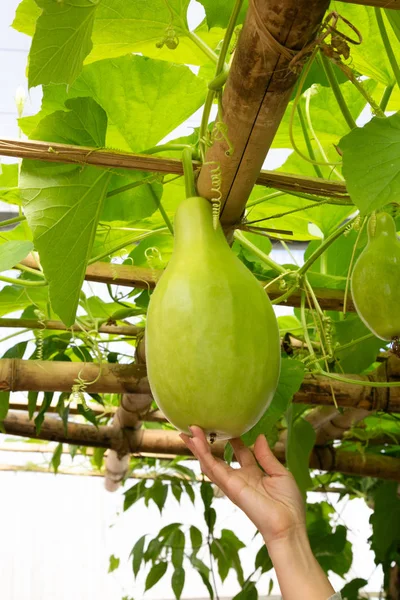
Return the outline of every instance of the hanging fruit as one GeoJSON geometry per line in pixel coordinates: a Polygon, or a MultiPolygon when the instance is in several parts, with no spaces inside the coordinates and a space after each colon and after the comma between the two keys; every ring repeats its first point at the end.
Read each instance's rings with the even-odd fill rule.
{"type": "Polygon", "coordinates": [[[353,300],[358,314],[367,327],[378,337],[383,340],[396,342],[400,335],[400,303],[399,299],[400,285],[400,242],[397,236],[395,222],[389,214],[384,212],[371,216],[368,222],[368,243],[356,262],[351,278],[351,288],[353,300]]]}
{"type": "Polygon", "coordinates": [[[193,424],[203,428],[210,440],[237,437],[249,430],[262,416],[272,399],[277,385],[280,369],[280,349],[279,332],[273,308],[262,286],[231,250],[219,225],[214,230],[211,204],[202,197],[192,197],[183,201],[178,208],[175,219],[175,241],[173,255],[151,298],[148,311],[146,331],[146,358],[149,381],[154,398],[168,420],[180,430],[189,433],[188,427],[193,424]]]}

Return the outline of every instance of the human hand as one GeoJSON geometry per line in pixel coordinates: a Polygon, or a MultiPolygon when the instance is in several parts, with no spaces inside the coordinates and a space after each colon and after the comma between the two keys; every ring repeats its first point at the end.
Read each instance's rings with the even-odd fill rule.
{"type": "Polygon", "coordinates": [[[202,429],[196,426],[191,426],[192,438],[184,434],[180,436],[187,446],[200,462],[203,473],[221,489],[232,502],[242,509],[255,525],[262,535],[268,547],[272,545],[277,541],[291,538],[299,533],[304,534],[305,530],[305,512],[303,500],[293,477],[287,470],[276,458],[269,447],[265,437],[261,435],[257,438],[254,447],[254,453],[239,439],[230,440],[241,468],[235,469],[229,466],[222,460],[213,456],[209,445],[202,429]],[[261,468],[257,465],[256,458],[261,468]]]}

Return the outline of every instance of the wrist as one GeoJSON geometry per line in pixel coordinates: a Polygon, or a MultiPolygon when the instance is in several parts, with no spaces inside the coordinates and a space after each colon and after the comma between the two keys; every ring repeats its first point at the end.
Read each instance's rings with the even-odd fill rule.
{"type": "Polygon", "coordinates": [[[312,553],[305,526],[301,525],[289,531],[283,536],[273,539],[265,540],[268,551],[278,577],[282,595],[285,600],[293,600],[301,597],[310,600],[327,600],[334,592],[330,582],[312,553]]]}

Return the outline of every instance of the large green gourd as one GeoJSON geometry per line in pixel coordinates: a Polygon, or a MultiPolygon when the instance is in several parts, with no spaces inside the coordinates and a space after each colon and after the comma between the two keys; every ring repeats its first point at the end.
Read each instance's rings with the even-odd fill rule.
{"type": "Polygon", "coordinates": [[[389,214],[383,212],[369,218],[368,227],[368,243],[356,262],[351,279],[351,287],[353,300],[358,314],[367,327],[377,336],[384,340],[391,340],[400,336],[400,242],[396,234],[396,228],[394,220],[389,214]]]}
{"type": "Polygon", "coordinates": [[[187,434],[189,425],[199,425],[211,439],[226,439],[239,436],[250,429],[264,413],[273,396],[278,381],[280,369],[280,343],[277,322],[269,299],[261,285],[230,249],[220,226],[214,230],[211,204],[202,197],[192,197],[180,203],[175,218],[175,242],[173,255],[151,298],[147,317],[146,336],[146,359],[150,386],[155,399],[169,421],[187,434]]]}

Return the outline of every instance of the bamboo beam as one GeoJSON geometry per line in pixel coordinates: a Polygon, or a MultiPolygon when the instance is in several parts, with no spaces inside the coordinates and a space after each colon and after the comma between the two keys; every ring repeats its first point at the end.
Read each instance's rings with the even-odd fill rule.
{"type": "MultiPolygon", "coordinates": [[[[18,158],[33,159],[59,163],[88,164],[107,168],[114,167],[167,174],[183,174],[182,162],[176,159],[104,150],[94,148],[30,140],[25,141],[0,139],[0,155],[18,158]]],[[[335,181],[275,172],[266,170],[260,172],[255,183],[262,186],[271,187],[284,191],[294,191],[351,201],[344,183],[335,181]]],[[[199,162],[193,161],[193,170],[197,170],[201,167],[199,162]]]]}
{"type": "MultiPolygon", "coordinates": [[[[98,262],[88,265],[85,276],[85,280],[143,289],[153,289],[162,275],[162,271],[127,265],[121,265],[102,262],[98,262]]],[[[313,288],[320,305],[323,310],[333,310],[342,311],[344,304],[344,290],[321,288],[313,288]]],[[[296,290],[283,302],[278,303],[281,305],[300,307],[301,299],[301,290],[296,290]]],[[[277,283],[269,285],[267,292],[270,299],[275,300],[283,295],[278,283],[277,283]]],[[[26,266],[36,269],[38,268],[35,258],[30,255],[21,262],[26,266]]],[[[348,297],[347,306],[347,311],[355,311],[354,303],[348,297]]],[[[262,286],[268,282],[261,281],[262,286]]]]}
{"type": "MultiPolygon", "coordinates": [[[[142,364],[103,364],[99,375],[99,365],[92,363],[24,360],[18,359],[0,359],[0,391],[70,391],[75,380],[79,375],[85,380],[92,383],[87,386],[88,393],[116,393],[147,394],[151,393],[146,374],[146,367],[142,364]]],[[[383,381],[381,372],[375,371],[366,375],[347,375],[347,377],[360,381],[360,385],[344,383],[322,376],[306,375],[300,389],[294,396],[293,402],[333,407],[332,388],[339,407],[348,407],[369,411],[400,413],[400,359],[393,355],[383,365],[386,370],[386,381],[399,381],[399,387],[362,387],[362,381],[383,381]]],[[[140,416],[144,421],[152,417],[140,416]]]]}
{"type": "MultiPolygon", "coordinates": [[[[72,331],[80,333],[83,331],[93,331],[93,327],[81,326],[76,324],[71,327],[67,327],[60,321],[51,320],[41,321],[32,319],[0,318],[0,328],[12,328],[43,329],[61,331],[72,331]]],[[[144,328],[133,325],[117,326],[119,325],[100,325],[97,330],[99,333],[103,333],[113,335],[131,336],[135,337],[144,333],[144,328]]]]}
{"type": "Polygon", "coordinates": [[[222,108],[213,132],[214,136],[213,143],[207,150],[197,183],[199,194],[210,199],[215,196],[215,187],[212,183],[213,170],[218,166],[221,174],[220,191],[222,198],[221,222],[232,229],[241,219],[248,198],[260,172],[261,168],[291,97],[292,91],[308,52],[296,63],[296,56],[310,44],[315,37],[330,0],[251,0],[222,96],[222,108]],[[221,125],[225,133],[221,136],[221,125]]]}
{"type": "MultiPolygon", "coordinates": [[[[102,427],[96,428],[92,425],[69,423],[66,433],[63,423],[60,419],[45,417],[38,437],[34,423],[24,416],[14,413],[10,413],[3,422],[4,429],[6,433],[19,436],[54,441],[76,445],[110,448],[120,453],[152,453],[162,455],[190,456],[190,452],[179,436],[178,432],[163,430],[147,430],[117,431],[111,427],[102,427]]],[[[326,471],[341,472],[348,474],[376,477],[400,482],[400,459],[388,457],[380,454],[365,454],[337,450],[330,448],[315,448],[312,452],[309,467],[326,471]]],[[[218,442],[212,446],[212,452],[219,457],[223,456],[224,445],[218,442]]],[[[280,452],[275,454],[282,463],[284,460],[284,453],[280,452]]]]}

